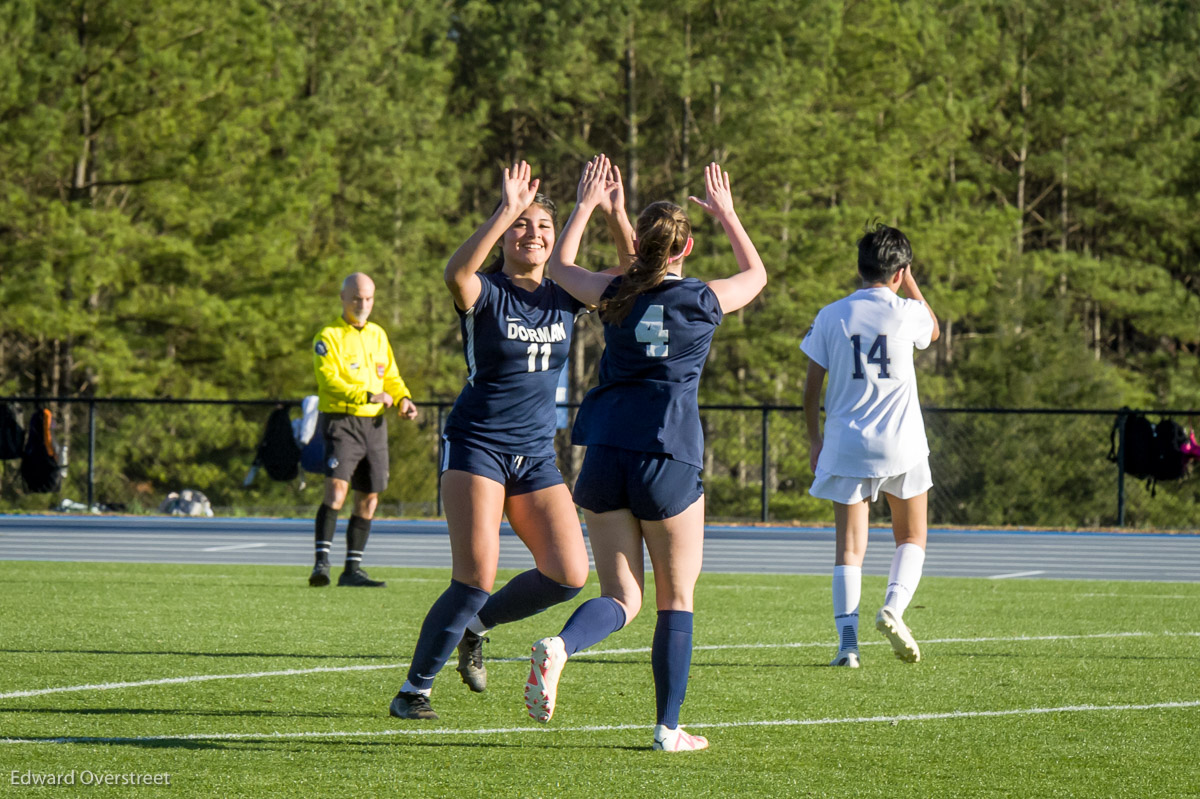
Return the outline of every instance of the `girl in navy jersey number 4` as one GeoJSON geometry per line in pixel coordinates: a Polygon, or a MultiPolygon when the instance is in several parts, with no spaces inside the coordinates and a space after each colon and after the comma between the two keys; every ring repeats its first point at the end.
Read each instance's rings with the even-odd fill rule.
{"type": "MultiPolygon", "coordinates": [[[[555,239],[554,205],[540,193],[527,162],[503,171],[503,200],[495,212],[451,257],[443,274],[459,315],[468,377],[445,425],[441,480],[452,553],[452,578],[449,588],[437,599],[424,620],[406,681],[388,709],[392,716],[413,719],[437,719],[429,701],[434,679],[457,645],[461,678],[472,691],[484,691],[487,676],[482,657],[483,636],[491,627],[531,616],[577,595],[588,577],[588,557],[575,507],[554,460],[555,390],[569,351],[574,319],[584,305],[543,276],[555,239]],[[491,595],[498,567],[500,522],[503,514],[534,557],[536,567],[513,578],[491,595]],[[489,268],[483,268],[486,257],[499,240],[502,252],[489,268]]],[[[607,175],[601,202],[624,262],[632,259],[632,229],[625,214],[620,175],[614,170],[607,175]]]]}
{"type": "Polygon", "coordinates": [[[732,244],[740,272],[728,278],[707,282],[682,276],[684,258],[691,252],[690,221],[680,207],[666,202],[653,203],[638,217],[635,242],[636,258],[623,277],[590,272],[573,264],[587,220],[603,198],[608,159],[599,155],[587,165],[578,188],[577,203],[548,266],[550,276],[581,302],[599,307],[606,347],[600,366],[599,384],[583,400],[573,431],[573,442],[589,447],[573,496],[584,510],[602,595],[581,605],[558,635],[535,642],[525,697],[527,710],[537,721],[548,722],[554,713],[559,676],[569,657],[624,627],[640,610],[644,585],[643,542],[653,565],[658,615],[652,650],[657,712],[653,749],[677,752],[707,748],[707,739],[687,734],[679,725],[680,708],[685,696],[692,649],[693,592],[702,564],[704,505],[701,478],[703,440],[698,408],[697,386],[715,330],[725,314],[751,303],[766,283],[766,269],[733,209],[728,175],[715,163],[705,169],[706,199],[689,198],[721,223],[732,244]]]}

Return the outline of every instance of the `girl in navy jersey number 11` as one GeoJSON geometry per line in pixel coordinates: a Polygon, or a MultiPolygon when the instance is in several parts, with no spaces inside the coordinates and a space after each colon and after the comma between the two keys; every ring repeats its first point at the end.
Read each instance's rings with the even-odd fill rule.
{"type": "Polygon", "coordinates": [[[636,258],[623,277],[590,272],[573,264],[587,220],[603,198],[608,159],[599,155],[587,165],[578,188],[577,205],[547,266],[550,276],[581,302],[600,308],[606,346],[600,365],[599,383],[583,400],[573,431],[573,442],[589,447],[573,496],[584,510],[602,595],[581,605],[558,635],[535,642],[525,695],[527,711],[538,721],[549,721],[554,712],[559,678],[568,658],[625,626],[640,610],[644,585],[643,543],[649,552],[654,572],[658,617],[651,651],[657,710],[653,749],[677,752],[704,749],[708,740],[686,733],[678,724],[691,661],[694,587],[702,564],[704,506],[701,479],[703,440],[698,408],[698,382],[716,328],[724,314],[748,305],[766,285],[766,270],[734,210],[728,177],[715,162],[705,169],[706,199],[690,198],[724,226],[740,269],[733,277],[707,282],[682,276],[684,259],[691,251],[690,223],[682,208],[667,202],[653,203],[638,217],[635,242],[636,258]]]}
{"type": "MultiPolygon", "coordinates": [[[[555,242],[555,207],[542,195],[527,163],[521,161],[503,172],[503,200],[494,213],[451,257],[443,274],[459,316],[468,377],[445,425],[441,480],[452,553],[452,580],[446,591],[437,599],[424,620],[406,681],[388,709],[392,716],[414,719],[437,719],[429,701],[434,679],[457,645],[461,678],[472,691],[484,691],[487,677],[482,655],[483,636],[490,627],[528,617],[575,596],[587,581],[588,557],[574,504],[555,463],[554,438],[556,423],[555,390],[569,351],[574,319],[584,305],[544,276],[544,268],[555,242]],[[498,567],[500,523],[503,514],[534,557],[536,567],[515,577],[491,595],[498,567]],[[501,255],[486,269],[484,262],[497,241],[501,244],[501,255]]],[[[632,244],[619,173],[607,174],[602,204],[624,260],[631,260],[632,244]]]]}

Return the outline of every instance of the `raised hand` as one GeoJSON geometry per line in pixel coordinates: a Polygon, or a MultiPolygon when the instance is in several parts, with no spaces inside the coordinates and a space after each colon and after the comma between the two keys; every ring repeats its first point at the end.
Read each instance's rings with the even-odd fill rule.
{"type": "Polygon", "coordinates": [[[522,211],[534,202],[540,183],[540,179],[531,179],[531,167],[527,162],[521,161],[503,170],[502,192],[504,205],[518,212],[522,211]]]}
{"type": "Polygon", "coordinates": [[[607,156],[601,154],[596,156],[586,164],[577,189],[577,204],[591,208],[604,205],[611,191],[608,185],[611,165],[607,156]]]}
{"type": "Polygon", "coordinates": [[[610,166],[608,175],[605,184],[605,193],[600,203],[600,209],[606,214],[610,216],[625,209],[625,199],[623,183],[619,169],[615,163],[610,166]]]}
{"type": "Polygon", "coordinates": [[[691,196],[690,200],[700,206],[720,223],[729,239],[738,265],[738,273],[727,278],[709,281],[707,285],[716,295],[722,311],[727,314],[737,310],[750,303],[761,291],[767,280],[765,267],[753,243],[741,223],[734,209],[729,175],[714,161],[705,168],[705,181],[706,195],[704,200],[691,196]]]}
{"type": "Polygon", "coordinates": [[[715,161],[705,167],[705,183],[706,195],[704,201],[692,195],[689,199],[704,209],[709,214],[722,221],[735,216],[729,176],[715,161]]]}

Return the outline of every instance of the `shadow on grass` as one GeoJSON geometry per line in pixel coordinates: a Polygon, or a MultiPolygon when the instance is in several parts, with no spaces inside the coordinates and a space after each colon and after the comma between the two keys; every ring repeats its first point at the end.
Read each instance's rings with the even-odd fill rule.
{"type": "Polygon", "coordinates": [[[282,740],[267,738],[243,738],[235,740],[220,740],[215,733],[212,739],[196,738],[192,739],[161,737],[18,736],[23,741],[64,745],[73,744],[88,746],[103,745],[116,747],[121,746],[149,749],[169,749],[271,752],[302,752],[314,746],[346,748],[376,748],[381,751],[408,748],[444,751],[477,751],[483,749],[514,750],[536,748],[551,750],[601,750],[639,752],[649,752],[651,747],[610,744],[564,743],[556,741],[551,745],[533,745],[528,741],[510,742],[403,740],[358,740],[351,737],[310,738],[282,740]]]}
{"type": "MultiPolygon", "coordinates": [[[[633,746],[621,744],[565,743],[558,741],[538,743],[538,736],[525,736],[522,741],[510,742],[435,740],[412,740],[402,734],[382,740],[357,740],[349,737],[324,739],[316,738],[302,740],[304,746],[327,746],[389,749],[404,748],[431,749],[444,751],[490,749],[524,749],[539,748],[549,750],[579,750],[650,751],[650,746],[633,746]]],[[[233,742],[221,742],[231,744],[255,744],[255,750],[277,749],[283,751],[294,748],[294,744],[302,742],[293,740],[286,742],[268,739],[241,739],[233,742]]]]}
{"type": "Polygon", "coordinates": [[[814,668],[826,668],[830,666],[827,661],[811,662],[781,663],[714,661],[699,662],[693,661],[691,665],[692,670],[711,668],[741,668],[758,670],[765,669],[791,669],[814,668]]]}
{"type": "Polygon", "coordinates": [[[306,712],[263,710],[198,710],[171,708],[73,708],[69,709],[51,708],[19,708],[8,707],[0,709],[0,713],[18,714],[73,715],[87,716],[98,715],[157,715],[180,716],[219,717],[304,718],[360,718],[362,714],[331,712],[306,712]]]}
{"type": "Polygon", "coordinates": [[[377,659],[392,660],[402,657],[394,654],[318,654],[251,652],[206,652],[165,650],[161,651],[133,651],[89,649],[0,649],[0,654],[66,654],[148,656],[174,656],[218,658],[335,659],[377,659]]]}
{"type": "Polygon", "coordinates": [[[112,746],[127,746],[151,749],[223,750],[233,749],[228,742],[215,740],[153,739],[142,740],[137,738],[68,736],[19,736],[20,740],[30,742],[47,744],[93,746],[99,745],[112,746]]]}

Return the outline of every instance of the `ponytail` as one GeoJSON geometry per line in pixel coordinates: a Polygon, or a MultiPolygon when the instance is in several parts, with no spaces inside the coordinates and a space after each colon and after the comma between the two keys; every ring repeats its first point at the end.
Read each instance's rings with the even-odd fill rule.
{"type": "Polygon", "coordinates": [[[637,242],[636,258],[623,277],[614,296],[601,301],[599,308],[600,319],[606,324],[620,325],[628,315],[638,296],[660,284],[666,276],[671,260],[683,254],[691,233],[690,222],[682,208],[670,202],[660,201],[650,205],[639,215],[636,228],[637,242]]]}

